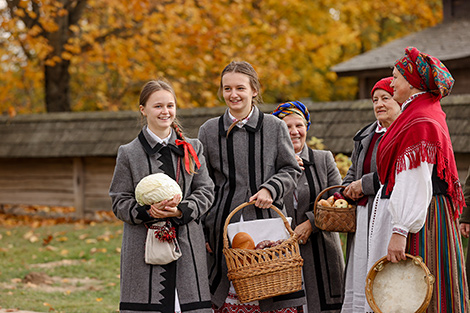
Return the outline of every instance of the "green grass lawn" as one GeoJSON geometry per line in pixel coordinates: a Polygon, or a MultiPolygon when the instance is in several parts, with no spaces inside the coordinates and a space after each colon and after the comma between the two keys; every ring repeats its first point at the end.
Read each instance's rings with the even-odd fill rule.
{"type": "Polygon", "coordinates": [[[118,311],[119,295],[120,252],[122,233],[122,222],[107,222],[105,223],[74,223],[51,225],[21,226],[0,226],[0,307],[7,309],[18,309],[45,312],[87,313],[114,312],[118,311]]]}
{"type": "MultiPolygon", "coordinates": [[[[29,310],[43,312],[86,313],[118,312],[119,298],[119,290],[120,252],[122,233],[122,222],[86,223],[80,222],[59,224],[35,221],[10,225],[4,222],[0,224],[0,308],[29,310]],[[41,277],[45,281],[38,281],[41,277]]],[[[346,234],[340,234],[344,253],[346,246],[346,234]]],[[[464,238],[463,242],[466,247],[468,240],[464,238]]]]}

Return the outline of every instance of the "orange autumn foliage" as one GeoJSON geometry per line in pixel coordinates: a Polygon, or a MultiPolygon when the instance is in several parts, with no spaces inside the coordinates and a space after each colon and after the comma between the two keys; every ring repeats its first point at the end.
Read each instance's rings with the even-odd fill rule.
{"type": "Polygon", "coordinates": [[[352,99],[356,92],[356,81],[350,78],[338,78],[330,69],[333,65],[401,36],[437,24],[442,18],[442,0],[381,0],[373,1],[351,0],[323,0],[313,1],[291,0],[214,1],[210,0],[166,0],[162,1],[142,0],[90,0],[86,1],[32,0],[8,1],[0,9],[0,54],[2,58],[0,76],[0,113],[15,114],[42,112],[53,109],[62,110],[69,108],[75,111],[92,110],[137,110],[138,95],[143,83],[150,79],[164,76],[174,84],[180,107],[212,106],[221,105],[216,95],[220,70],[233,59],[243,59],[253,64],[260,76],[265,102],[272,103],[293,99],[311,98],[317,101],[352,99]],[[63,88],[61,92],[53,93],[55,87],[63,88]]]}

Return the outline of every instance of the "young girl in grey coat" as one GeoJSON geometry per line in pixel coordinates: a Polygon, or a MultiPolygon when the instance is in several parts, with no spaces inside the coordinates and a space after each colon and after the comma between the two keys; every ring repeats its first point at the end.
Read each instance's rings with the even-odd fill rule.
{"type": "Polygon", "coordinates": [[[287,192],[294,188],[301,171],[297,163],[286,126],[282,121],[271,115],[265,114],[254,104],[261,103],[260,85],[256,71],[248,62],[231,62],[222,70],[219,91],[228,107],[224,115],[209,120],[200,127],[199,138],[204,146],[204,153],[210,174],[215,184],[215,201],[205,220],[206,238],[208,242],[208,264],[211,294],[215,312],[255,312],[282,309],[286,312],[296,312],[294,307],[305,303],[305,296],[303,290],[286,295],[271,298],[254,303],[243,304],[239,302],[235,291],[227,278],[227,267],[223,253],[223,227],[228,214],[244,202],[255,201],[255,206],[248,206],[236,213],[231,219],[230,223],[239,222],[242,216],[244,221],[274,217],[278,217],[276,213],[268,208],[273,204],[281,208],[283,207],[282,199],[287,192]]]}
{"type": "Polygon", "coordinates": [[[185,138],[176,121],[176,96],[171,86],[166,81],[150,81],[143,87],[140,97],[140,111],[147,120],[147,124],[133,141],[119,148],[115,170],[110,189],[113,211],[117,217],[124,222],[124,228],[121,253],[121,283],[120,312],[160,312],[164,313],[183,312],[211,312],[211,307],[205,250],[205,241],[200,219],[211,206],[213,199],[213,184],[208,174],[203,153],[203,147],[199,140],[185,138]],[[161,219],[169,220],[176,230],[182,256],[177,260],[165,265],[150,265],[144,262],[145,245],[147,232],[146,226],[161,219]],[[171,200],[166,200],[150,205],[140,205],[136,202],[134,190],[141,179],[152,173],[164,173],[177,181],[182,190],[182,198],[178,195],[171,200]]]}

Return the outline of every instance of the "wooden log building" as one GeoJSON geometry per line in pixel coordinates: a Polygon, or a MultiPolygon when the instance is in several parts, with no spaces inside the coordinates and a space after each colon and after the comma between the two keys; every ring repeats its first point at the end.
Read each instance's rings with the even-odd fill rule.
{"type": "MultiPolygon", "coordinates": [[[[15,117],[0,117],[0,205],[40,205],[74,207],[77,217],[84,217],[96,211],[111,210],[111,204],[108,191],[114,168],[118,147],[136,138],[142,126],[139,112],[120,111],[122,112],[89,112],[19,115],[15,117]]],[[[371,100],[363,100],[319,103],[305,102],[311,113],[312,123],[308,135],[322,139],[327,148],[334,153],[351,154],[353,146],[352,138],[357,131],[374,120],[371,100]]],[[[458,164],[460,177],[464,179],[470,162],[470,95],[449,96],[443,100],[443,108],[446,113],[458,164]]],[[[220,115],[225,111],[225,107],[210,108],[180,109],[177,113],[188,137],[197,137],[199,126],[209,118],[220,115]]],[[[267,114],[274,109],[275,105],[263,105],[259,107],[267,114]]]]}

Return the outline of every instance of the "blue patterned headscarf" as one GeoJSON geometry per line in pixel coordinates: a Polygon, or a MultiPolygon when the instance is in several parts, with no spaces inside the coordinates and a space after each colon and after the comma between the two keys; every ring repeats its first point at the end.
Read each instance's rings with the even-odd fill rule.
{"type": "Polygon", "coordinates": [[[298,101],[291,101],[293,102],[288,102],[280,104],[273,112],[272,114],[282,119],[286,116],[292,114],[296,114],[303,118],[308,130],[311,124],[310,119],[310,115],[307,108],[302,102],[298,101]]]}

